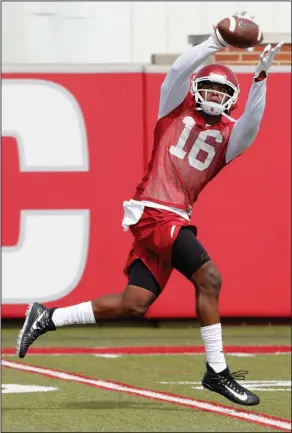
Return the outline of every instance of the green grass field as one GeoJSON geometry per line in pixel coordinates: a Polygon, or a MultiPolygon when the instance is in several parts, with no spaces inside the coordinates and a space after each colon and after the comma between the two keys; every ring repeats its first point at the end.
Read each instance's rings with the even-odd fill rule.
{"type": "MultiPolygon", "coordinates": [[[[116,390],[110,391],[82,384],[3,367],[2,372],[2,388],[9,384],[34,385],[58,388],[54,391],[17,393],[2,393],[2,432],[51,432],[64,431],[105,432],[142,431],[163,432],[226,432],[233,431],[244,432],[277,431],[274,427],[266,426],[196,409],[128,394],[116,390]]],[[[249,370],[247,386],[258,386],[266,390],[254,391],[261,397],[261,402],[258,406],[249,408],[233,404],[219,395],[200,389],[200,382],[205,369],[203,355],[125,355],[109,358],[92,355],[28,355],[22,360],[15,356],[2,356],[3,360],[79,374],[92,378],[121,383],[130,386],[205,401],[246,411],[250,413],[291,420],[291,354],[264,354],[249,356],[235,356],[230,354],[226,356],[231,371],[249,370]],[[253,381],[268,381],[265,385],[253,381]]],[[[199,327],[105,327],[86,327],[64,328],[52,333],[47,334],[38,339],[33,348],[52,347],[120,347],[143,346],[202,346],[199,327]]],[[[249,345],[272,346],[291,345],[291,331],[289,326],[225,326],[224,331],[224,346],[244,346],[249,345]]],[[[7,328],[2,330],[2,348],[15,347],[18,328],[7,328]]]]}

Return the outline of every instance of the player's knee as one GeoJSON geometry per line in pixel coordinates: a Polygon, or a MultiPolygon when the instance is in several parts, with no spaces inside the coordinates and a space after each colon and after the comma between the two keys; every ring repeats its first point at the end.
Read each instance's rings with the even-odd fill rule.
{"type": "Polygon", "coordinates": [[[123,302],[123,315],[128,317],[133,316],[144,316],[146,313],[149,307],[148,303],[142,302],[138,302],[133,300],[128,300],[123,302]]]}
{"type": "Polygon", "coordinates": [[[193,282],[197,291],[203,292],[210,295],[218,296],[222,285],[222,278],[216,267],[208,266],[200,272],[194,274],[193,278],[193,282]]]}

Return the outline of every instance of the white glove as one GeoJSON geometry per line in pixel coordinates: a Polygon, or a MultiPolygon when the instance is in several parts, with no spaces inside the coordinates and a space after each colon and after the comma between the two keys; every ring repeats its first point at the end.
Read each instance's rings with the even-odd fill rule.
{"type": "MultiPolygon", "coordinates": [[[[224,40],[221,36],[217,28],[217,25],[213,26],[214,31],[211,35],[211,36],[213,40],[218,47],[218,48],[227,47],[231,45],[224,41],[224,40]]],[[[254,15],[250,15],[247,11],[241,11],[240,13],[236,12],[231,16],[236,16],[239,18],[246,18],[252,20],[254,20],[255,16],[254,15]]]]}
{"type": "Polygon", "coordinates": [[[242,11],[238,13],[237,12],[233,14],[233,16],[237,16],[239,18],[244,18],[248,19],[252,21],[254,21],[255,15],[251,15],[249,12],[245,11],[242,11]]]}
{"type": "Polygon", "coordinates": [[[267,78],[269,68],[270,68],[272,64],[275,57],[280,50],[284,42],[280,42],[276,47],[272,49],[270,44],[266,46],[262,54],[260,55],[258,67],[257,65],[254,75],[254,80],[256,81],[260,81],[266,78],[267,78]]]}

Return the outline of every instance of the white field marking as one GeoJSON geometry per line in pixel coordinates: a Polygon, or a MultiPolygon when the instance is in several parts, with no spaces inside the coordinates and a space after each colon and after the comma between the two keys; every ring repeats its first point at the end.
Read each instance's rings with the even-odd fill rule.
{"type": "Polygon", "coordinates": [[[110,358],[117,358],[122,356],[123,355],[115,354],[94,354],[95,357],[110,358]]]}
{"type": "MultiPolygon", "coordinates": [[[[278,380],[244,380],[244,384],[249,390],[256,391],[271,391],[275,392],[282,391],[291,392],[291,381],[282,380],[276,381],[278,380]]],[[[163,384],[167,384],[190,385],[197,385],[190,388],[200,390],[204,390],[205,389],[201,386],[201,382],[189,382],[157,382],[163,384]]]]}
{"type": "MultiPolygon", "coordinates": [[[[290,386],[291,388],[291,381],[287,380],[244,380],[244,383],[249,385],[256,384],[260,384],[278,386],[290,386]]],[[[171,382],[166,381],[162,382],[158,382],[158,383],[165,384],[200,384],[201,382],[186,381],[174,382],[175,381],[171,382]]]]}
{"type": "Polygon", "coordinates": [[[253,357],[257,356],[255,354],[245,353],[228,353],[228,356],[246,357],[253,357]]]}
{"type": "Polygon", "coordinates": [[[70,381],[108,390],[121,392],[155,400],[185,406],[215,414],[222,415],[249,422],[287,431],[291,431],[291,422],[287,420],[268,416],[268,415],[256,413],[238,409],[228,406],[210,403],[204,401],[188,398],[181,396],[157,391],[153,391],[132,386],[125,384],[91,378],[75,374],[25,364],[2,360],[2,365],[9,368],[26,371],[67,381],[70,381]]]}
{"type": "MultiPolygon", "coordinates": [[[[274,391],[281,392],[291,392],[291,388],[276,389],[264,388],[248,387],[249,390],[254,391],[263,391],[276,392],[274,391]]],[[[205,389],[201,386],[192,386],[191,388],[195,390],[203,390],[205,389]]]]}
{"type": "Polygon", "coordinates": [[[57,391],[59,388],[55,387],[48,387],[36,385],[31,385],[11,384],[2,384],[2,388],[1,392],[2,394],[7,393],[24,393],[39,392],[57,391]]]}
{"type": "MultiPolygon", "coordinates": [[[[90,356],[109,357],[107,358],[127,357],[125,356],[134,357],[136,356],[141,357],[170,356],[200,356],[205,355],[205,352],[200,352],[196,353],[192,352],[187,352],[183,353],[133,353],[113,354],[77,353],[46,353],[45,356],[57,356],[55,357],[64,356],[90,356]]],[[[274,353],[259,353],[255,354],[249,353],[227,353],[228,357],[234,356],[241,357],[249,357],[268,356],[291,355],[286,352],[276,352],[274,353]]],[[[17,355],[14,353],[2,353],[2,357],[14,357],[17,355]]],[[[39,356],[43,354],[37,353],[30,353],[29,356],[39,356]]]]}
{"type": "MultiPolygon", "coordinates": [[[[146,357],[153,357],[158,356],[156,357],[167,356],[200,356],[205,355],[205,352],[195,352],[173,353],[134,353],[112,354],[91,354],[95,356],[118,357],[134,357],[136,356],[141,357],[145,356],[146,357]]],[[[286,355],[289,354],[284,352],[266,353],[262,353],[264,354],[259,353],[255,354],[249,353],[227,353],[225,354],[229,357],[233,356],[242,357],[252,357],[263,356],[286,355]]],[[[62,355],[71,356],[78,355],[82,355],[82,353],[78,353],[74,354],[48,354],[56,356],[62,355]]],[[[9,355],[4,354],[3,356],[15,356],[15,354],[9,355]]],[[[38,355],[33,353],[29,355],[31,356],[38,355]]]]}

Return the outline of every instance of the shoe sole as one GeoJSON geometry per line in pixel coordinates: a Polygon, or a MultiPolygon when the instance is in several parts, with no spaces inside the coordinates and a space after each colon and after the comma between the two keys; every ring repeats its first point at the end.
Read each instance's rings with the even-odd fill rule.
{"type": "Polygon", "coordinates": [[[220,395],[230,401],[236,404],[242,405],[245,406],[254,406],[259,404],[260,402],[260,400],[255,402],[251,402],[247,404],[239,400],[240,401],[235,401],[229,398],[223,394],[219,392],[215,389],[214,389],[207,384],[202,383],[202,386],[206,389],[210,391],[214,392],[220,395]]]}
{"type": "Polygon", "coordinates": [[[31,303],[27,309],[25,314],[26,316],[26,318],[23,326],[19,333],[17,338],[16,351],[16,355],[18,355],[18,356],[22,358],[26,355],[23,356],[20,356],[20,351],[21,342],[25,328],[26,328],[28,322],[32,307],[33,307],[33,303],[31,303]]]}

